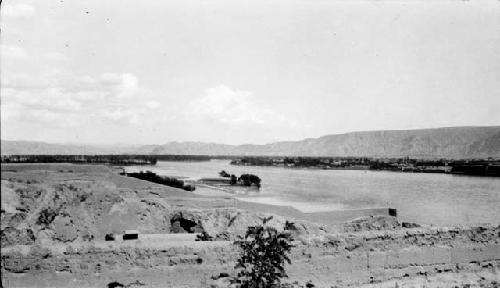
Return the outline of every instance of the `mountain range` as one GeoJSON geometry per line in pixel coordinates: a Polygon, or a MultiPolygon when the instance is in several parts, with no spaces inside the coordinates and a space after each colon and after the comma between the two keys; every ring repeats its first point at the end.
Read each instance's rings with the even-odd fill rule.
{"type": "Polygon", "coordinates": [[[417,158],[484,158],[489,157],[500,158],[500,126],[488,126],[486,127],[453,127],[411,130],[397,130],[354,132],[342,134],[328,135],[317,138],[311,138],[298,141],[284,141],[261,145],[232,145],[197,142],[172,142],[162,145],[128,146],[78,145],[57,144],[29,141],[17,141],[1,140],[1,155],[38,154],[146,154],[209,155],[235,155],[310,156],[345,156],[368,157],[403,157],[407,156],[417,158]]]}

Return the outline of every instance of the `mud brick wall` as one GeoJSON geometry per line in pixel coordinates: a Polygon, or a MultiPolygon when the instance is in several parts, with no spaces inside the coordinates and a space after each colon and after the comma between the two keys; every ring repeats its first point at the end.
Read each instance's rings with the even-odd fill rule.
{"type": "MultiPolygon", "coordinates": [[[[355,285],[392,279],[445,272],[462,271],[472,271],[486,267],[500,267],[500,226],[465,228],[432,228],[404,229],[392,231],[377,231],[354,233],[332,234],[307,244],[298,244],[292,251],[292,264],[286,267],[290,277],[304,283],[310,280],[319,282],[334,278],[340,284],[355,285]]],[[[179,268],[180,273],[189,273],[190,269],[203,270],[208,273],[231,272],[239,253],[238,248],[229,242],[222,246],[220,242],[193,242],[178,246],[165,248],[146,248],[114,247],[102,248],[90,247],[83,249],[68,249],[64,252],[51,251],[47,248],[30,249],[28,253],[14,252],[2,253],[1,262],[2,270],[9,273],[30,273],[64,271],[78,275],[89,275],[96,273],[123,270],[132,268],[149,270],[162,269],[169,267],[179,268]]]]}
{"type": "Polygon", "coordinates": [[[14,273],[64,271],[75,273],[98,273],[104,270],[112,270],[128,268],[142,268],[146,269],[166,267],[166,266],[215,265],[223,265],[229,261],[232,262],[236,259],[238,252],[234,246],[222,247],[202,248],[196,247],[182,246],[165,249],[121,248],[113,250],[109,249],[98,249],[98,248],[67,252],[60,254],[51,253],[46,250],[44,255],[35,255],[31,252],[26,255],[19,253],[2,253],[1,262],[2,270],[14,273]]]}
{"type": "Polygon", "coordinates": [[[326,280],[320,278],[325,277],[338,279],[340,284],[360,284],[419,275],[429,275],[446,272],[468,271],[491,266],[500,267],[500,245],[482,245],[467,247],[414,247],[388,251],[355,253],[349,252],[319,257],[312,256],[309,260],[304,259],[293,262],[287,270],[290,277],[298,278],[305,282],[310,280],[320,282],[326,280]],[[302,277],[307,274],[307,278],[302,277]]]}

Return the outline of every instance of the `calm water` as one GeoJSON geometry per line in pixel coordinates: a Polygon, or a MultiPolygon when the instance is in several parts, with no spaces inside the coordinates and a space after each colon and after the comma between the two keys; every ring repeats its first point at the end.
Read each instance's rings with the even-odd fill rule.
{"type": "MultiPolygon", "coordinates": [[[[397,208],[400,219],[419,223],[443,225],[492,222],[500,223],[500,178],[459,176],[438,174],[400,173],[379,171],[290,169],[271,167],[231,166],[227,160],[213,160],[208,162],[160,162],[155,166],[137,166],[127,167],[128,171],[150,170],[161,175],[190,178],[195,179],[203,177],[216,177],[221,170],[238,175],[245,173],[257,174],[262,180],[262,186],[259,192],[241,188],[238,195],[241,200],[293,206],[305,212],[322,211],[359,208],[392,207],[397,208]]],[[[199,193],[207,193],[206,189],[197,189],[199,193]]]]}

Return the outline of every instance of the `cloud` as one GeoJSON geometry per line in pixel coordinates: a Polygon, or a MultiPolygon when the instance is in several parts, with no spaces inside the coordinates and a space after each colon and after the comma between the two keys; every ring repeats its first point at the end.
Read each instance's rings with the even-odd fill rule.
{"type": "Polygon", "coordinates": [[[55,127],[75,127],[84,115],[81,113],[83,109],[83,104],[72,98],[71,94],[66,93],[59,87],[48,87],[41,89],[34,89],[30,87],[26,89],[12,88],[7,88],[1,87],[2,103],[1,102],[2,123],[9,123],[9,121],[31,122],[36,124],[49,125],[55,127]]]}
{"type": "Polygon", "coordinates": [[[89,122],[93,122],[99,125],[114,124],[124,124],[137,125],[141,124],[141,119],[151,115],[150,111],[159,107],[160,103],[152,98],[151,94],[144,88],[139,85],[138,77],[129,73],[107,73],[96,76],[76,76],[66,71],[53,69],[37,76],[23,74],[4,76],[4,84],[1,88],[2,98],[1,108],[2,112],[2,121],[13,121],[32,122],[47,125],[47,127],[73,127],[85,125],[89,122]]]}
{"type": "Polygon", "coordinates": [[[6,104],[2,103],[0,106],[0,110],[1,121],[4,122],[10,119],[18,117],[18,116],[20,113],[20,105],[15,103],[10,104],[6,104]]]}
{"type": "Polygon", "coordinates": [[[122,119],[125,115],[126,114],[122,112],[122,109],[118,108],[119,109],[109,110],[106,109],[102,111],[102,115],[106,118],[114,121],[118,121],[122,119]]]}
{"type": "Polygon", "coordinates": [[[68,57],[62,53],[58,52],[50,52],[46,54],[46,58],[51,61],[56,61],[60,62],[67,61],[68,59],[68,57]]]}
{"type": "Polygon", "coordinates": [[[2,59],[19,60],[23,61],[32,59],[31,58],[31,57],[27,51],[23,48],[18,46],[12,45],[0,45],[0,51],[1,57],[2,59]]]}
{"type": "Polygon", "coordinates": [[[206,90],[205,94],[191,102],[190,106],[192,114],[226,124],[235,125],[245,124],[249,125],[276,124],[281,124],[287,121],[285,117],[279,113],[256,103],[251,92],[247,91],[233,89],[224,85],[220,85],[206,90]]]}
{"type": "Polygon", "coordinates": [[[129,98],[135,95],[139,90],[138,81],[137,77],[134,75],[129,73],[119,74],[109,73],[105,73],[101,75],[100,81],[104,85],[110,87],[110,86],[114,88],[115,95],[119,98],[129,98]]]}
{"type": "Polygon", "coordinates": [[[121,80],[122,80],[119,87],[119,92],[121,93],[117,94],[121,97],[128,98],[132,96],[138,89],[138,79],[134,75],[126,73],[121,75],[121,80]]]}
{"type": "Polygon", "coordinates": [[[19,19],[28,18],[34,16],[36,11],[34,7],[30,5],[22,3],[18,3],[20,4],[4,4],[1,10],[2,12],[2,16],[13,19],[19,19]]]}
{"type": "Polygon", "coordinates": [[[44,128],[60,128],[77,127],[86,120],[82,114],[66,113],[65,112],[42,107],[35,107],[27,106],[15,103],[9,104],[2,103],[0,106],[1,112],[1,119],[4,126],[5,127],[9,125],[10,121],[14,121],[17,123],[32,123],[36,125],[43,125],[44,128]]]}
{"type": "Polygon", "coordinates": [[[150,108],[151,109],[156,109],[160,107],[161,106],[159,102],[154,100],[150,100],[152,101],[148,101],[145,103],[146,107],[150,108]]]}
{"type": "Polygon", "coordinates": [[[144,118],[145,115],[151,116],[145,107],[121,107],[110,110],[108,109],[104,109],[100,112],[103,117],[111,121],[122,124],[139,125],[144,118]]]}

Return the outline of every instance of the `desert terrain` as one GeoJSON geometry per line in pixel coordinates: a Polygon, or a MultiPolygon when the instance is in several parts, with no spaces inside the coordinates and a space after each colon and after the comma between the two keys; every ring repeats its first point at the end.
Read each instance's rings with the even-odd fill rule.
{"type": "Polygon", "coordinates": [[[1,185],[1,251],[2,287],[105,287],[114,280],[128,287],[230,287],[230,280],[239,251],[233,240],[242,239],[248,226],[260,225],[265,217],[274,216],[267,224],[283,231],[286,221],[294,222],[291,230],[294,240],[291,262],[287,267],[288,277],[283,281],[293,287],[498,287],[500,282],[500,223],[455,227],[422,226],[417,223],[402,223],[382,209],[369,211],[353,211],[308,215],[290,207],[268,205],[239,201],[228,195],[202,195],[119,175],[116,168],[100,165],[45,164],[2,164],[1,185]],[[138,230],[138,240],[122,240],[123,230],[138,230]],[[202,232],[212,237],[213,241],[195,241],[202,232]],[[105,241],[108,234],[114,234],[115,241],[105,241]]]}

